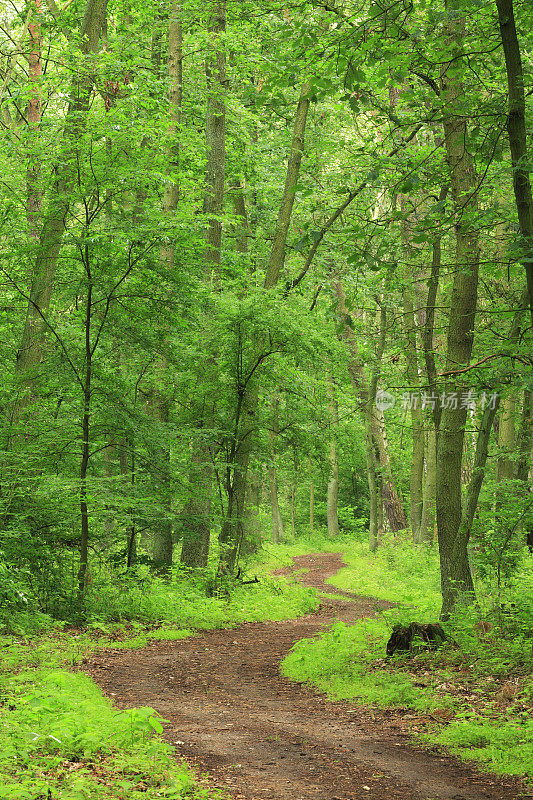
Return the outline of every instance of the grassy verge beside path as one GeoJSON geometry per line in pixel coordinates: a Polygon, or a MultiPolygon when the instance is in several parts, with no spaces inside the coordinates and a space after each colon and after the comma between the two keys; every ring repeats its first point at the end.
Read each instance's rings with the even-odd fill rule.
{"type": "MultiPolygon", "coordinates": [[[[475,760],[486,769],[504,774],[533,776],[533,681],[531,676],[533,636],[533,613],[531,606],[533,583],[533,559],[525,554],[512,586],[508,587],[499,604],[495,605],[490,587],[478,585],[478,607],[465,610],[449,622],[448,631],[453,641],[439,651],[385,658],[385,646],[395,622],[437,622],[440,607],[439,576],[436,550],[417,549],[406,539],[394,537],[374,554],[369,553],[366,543],[345,541],[343,546],[314,540],[314,549],[342,551],[347,566],[329,581],[333,587],[396,602],[399,606],[353,626],[334,625],[321,636],[297,643],[282,664],[282,673],[295,680],[309,682],[334,699],[346,699],[383,708],[392,708],[411,720],[411,729],[426,741],[443,745],[462,758],[475,760]]],[[[301,554],[301,543],[295,550],[285,549],[284,558],[301,554]]]]}
{"type": "MultiPolygon", "coordinates": [[[[302,585],[280,579],[265,579],[259,584],[235,587],[228,596],[206,597],[204,587],[183,579],[179,582],[153,581],[140,589],[135,583],[120,593],[110,586],[108,596],[92,601],[93,617],[90,626],[83,628],[53,626],[43,633],[28,636],[0,635],[0,798],[12,800],[124,800],[189,797],[193,800],[214,800],[212,788],[208,792],[188,765],[176,762],[173,748],[161,737],[163,722],[152,708],[140,708],[119,712],[86,675],[68,671],[95,649],[143,647],[152,640],[171,640],[193,635],[196,630],[232,626],[245,621],[277,620],[304,614],[319,605],[316,593],[302,585]],[[114,617],[125,621],[116,623],[114,617]]],[[[260,571],[266,577],[266,566],[260,571]]]]}

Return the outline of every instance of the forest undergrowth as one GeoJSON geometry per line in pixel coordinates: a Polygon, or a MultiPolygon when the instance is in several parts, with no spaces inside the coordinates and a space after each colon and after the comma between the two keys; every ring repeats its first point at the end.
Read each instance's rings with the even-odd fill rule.
{"type": "Polygon", "coordinates": [[[262,583],[212,588],[212,574],[207,571],[194,579],[190,573],[175,573],[171,581],[144,577],[142,569],[127,582],[107,581],[105,575],[94,575],[95,590],[87,597],[86,621],[83,627],[56,621],[44,614],[33,616],[27,609],[11,614],[10,631],[0,637],[0,760],[0,798],[12,800],[40,800],[44,798],[75,800],[177,798],[213,798],[213,789],[205,789],[197,774],[185,763],[176,763],[173,748],[161,738],[163,721],[151,707],[118,711],[89,678],[72,670],[95,649],[143,647],[153,640],[171,640],[193,635],[196,630],[231,626],[247,621],[284,619],[311,611],[319,604],[315,592],[299,584],[266,577],[267,567],[256,566],[262,583]]]}
{"type": "MultiPolygon", "coordinates": [[[[298,642],[282,663],[282,673],[295,680],[308,681],[334,699],[346,699],[376,707],[394,709],[398,715],[409,721],[410,731],[429,745],[445,746],[463,759],[472,759],[489,771],[533,777],[533,680],[532,676],[533,616],[531,601],[533,586],[533,557],[524,552],[511,582],[497,593],[488,578],[477,581],[477,605],[458,610],[445,626],[449,639],[444,647],[434,651],[422,650],[385,657],[385,647],[394,625],[415,621],[425,623],[438,621],[440,605],[438,554],[435,548],[413,548],[411,540],[397,535],[390,538],[372,555],[365,543],[344,541],[343,556],[347,566],[329,581],[333,587],[396,602],[395,607],[349,627],[337,622],[320,636],[298,642]]],[[[322,542],[322,549],[339,551],[339,543],[322,542]]],[[[289,558],[292,548],[287,547],[283,553],[289,558]]]]}

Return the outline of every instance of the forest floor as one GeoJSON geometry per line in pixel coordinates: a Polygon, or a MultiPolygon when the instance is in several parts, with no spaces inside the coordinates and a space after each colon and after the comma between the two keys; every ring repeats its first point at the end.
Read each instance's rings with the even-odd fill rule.
{"type": "Polygon", "coordinates": [[[166,718],[165,735],[183,758],[200,769],[205,785],[245,800],[508,800],[533,796],[520,781],[482,773],[438,751],[412,745],[408,727],[413,723],[401,710],[379,711],[347,702],[329,702],[325,696],[281,676],[278,665],[296,641],[319,633],[334,622],[349,624],[391,605],[385,601],[352,595],[324,583],[344,565],[340,554],[324,553],[295,557],[292,567],[276,574],[296,573],[298,580],[332,596],[324,597],[317,612],[282,622],[244,623],[234,628],[209,631],[178,641],[156,641],[141,650],[106,650],[88,657],[82,667],[122,709],[149,705],[166,718]]]}

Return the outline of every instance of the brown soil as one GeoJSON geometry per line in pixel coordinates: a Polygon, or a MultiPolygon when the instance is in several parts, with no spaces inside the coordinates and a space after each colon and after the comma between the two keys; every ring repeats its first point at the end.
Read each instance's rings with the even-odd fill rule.
{"type": "MultiPolygon", "coordinates": [[[[232,629],[210,631],[176,642],[156,642],[141,650],[109,650],[90,657],[84,668],[114,700],[118,707],[151,706],[167,719],[166,736],[175,746],[177,755],[202,769],[210,786],[220,786],[236,798],[259,800],[506,800],[521,797],[527,789],[517,781],[484,775],[439,752],[424,750],[410,744],[407,724],[397,712],[377,712],[345,702],[328,702],[325,696],[280,676],[279,664],[292,645],[301,638],[313,636],[336,620],[349,624],[390,604],[333,590],[348,599],[325,598],[317,612],[284,622],[246,623],[232,629]]],[[[344,566],[340,554],[318,554],[295,558],[293,569],[309,571],[299,574],[298,579],[322,591],[332,591],[324,582],[344,566]]]]}

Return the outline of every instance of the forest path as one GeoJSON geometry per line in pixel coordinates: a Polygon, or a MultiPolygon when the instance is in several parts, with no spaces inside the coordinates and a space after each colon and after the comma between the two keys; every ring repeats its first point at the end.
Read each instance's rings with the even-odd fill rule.
{"type": "Polygon", "coordinates": [[[175,745],[177,755],[200,768],[209,785],[222,787],[235,797],[250,800],[509,800],[521,797],[519,783],[481,774],[453,759],[410,746],[406,722],[398,712],[373,712],[346,702],[327,702],[325,696],[279,675],[279,664],[295,641],[315,635],[337,620],[350,624],[390,604],[370,598],[348,595],[324,583],[344,565],[340,554],[319,553],[295,558],[291,571],[306,569],[297,579],[324,592],[335,592],[347,599],[324,598],[317,612],[282,622],[246,623],[232,629],[206,631],[190,638],[173,642],[158,641],[141,650],[108,650],[91,656],[84,668],[120,708],[151,706],[169,721],[164,735],[175,745]]]}

